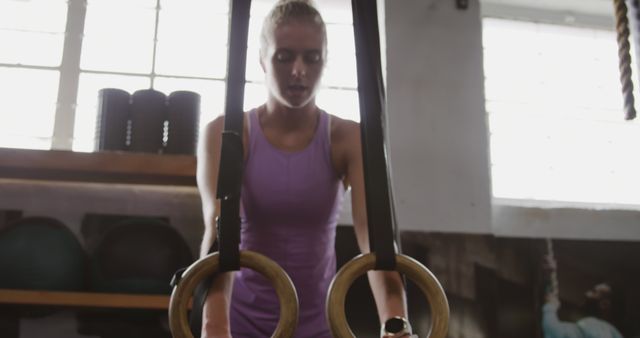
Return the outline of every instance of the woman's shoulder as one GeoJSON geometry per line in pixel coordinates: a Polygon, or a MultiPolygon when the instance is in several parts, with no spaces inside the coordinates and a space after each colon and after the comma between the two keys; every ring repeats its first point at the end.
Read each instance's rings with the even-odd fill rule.
{"type": "MultiPolygon", "coordinates": [[[[221,115],[216,117],[212,120],[206,123],[206,124],[202,129],[201,142],[205,145],[212,145],[219,144],[224,129],[225,119],[225,115],[221,115]]],[[[250,112],[245,112],[243,120],[243,142],[245,149],[248,143],[249,125],[250,112]]]]}
{"type": "MultiPolygon", "coordinates": [[[[220,115],[206,123],[203,129],[205,133],[210,134],[221,134],[224,129],[225,115],[220,115]]],[[[243,123],[244,128],[243,132],[247,132],[249,124],[250,115],[250,111],[244,112],[243,123]]]]}
{"type": "Polygon", "coordinates": [[[360,127],[359,123],[351,120],[341,118],[335,115],[329,114],[330,120],[330,126],[331,144],[349,144],[355,142],[360,142],[360,127]]]}

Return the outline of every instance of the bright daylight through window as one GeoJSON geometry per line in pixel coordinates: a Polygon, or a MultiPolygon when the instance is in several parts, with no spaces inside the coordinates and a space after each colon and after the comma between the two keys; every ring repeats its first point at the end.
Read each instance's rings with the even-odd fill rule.
{"type": "MultiPolygon", "coordinates": [[[[70,148],[76,151],[93,151],[98,93],[101,88],[119,88],[131,92],[152,87],[167,94],[177,90],[189,90],[201,94],[201,126],[223,112],[224,102],[229,10],[227,1],[192,0],[188,1],[172,0],[85,0],[64,0],[0,0],[0,42],[5,47],[0,55],[0,94],[7,113],[0,114],[0,147],[29,148],[33,149],[70,148]],[[67,4],[85,17],[79,22],[67,21],[67,4]],[[82,31],[82,39],[72,39],[65,45],[65,29],[82,31]],[[73,56],[76,52],[78,63],[61,66],[63,52],[73,56]],[[62,92],[74,98],[67,109],[60,109],[62,92]],[[59,79],[61,72],[69,70],[67,81],[59,79]]],[[[330,112],[349,119],[359,120],[351,13],[348,6],[324,6],[320,1],[319,6],[327,23],[329,56],[321,90],[318,96],[318,105],[330,112]]],[[[252,19],[249,38],[245,108],[250,108],[262,103],[265,97],[262,72],[258,63],[258,38],[262,19],[271,5],[271,1],[253,0],[252,19]]]]}
{"type": "Polygon", "coordinates": [[[493,194],[497,198],[624,205],[640,205],[640,180],[636,177],[640,169],[640,160],[634,155],[636,145],[640,144],[640,125],[636,122],[625,121],[619,77],[616,36],[614,30],[601,30],[485,18],[483,23],[486,103],[490,132],[493,194]]]}

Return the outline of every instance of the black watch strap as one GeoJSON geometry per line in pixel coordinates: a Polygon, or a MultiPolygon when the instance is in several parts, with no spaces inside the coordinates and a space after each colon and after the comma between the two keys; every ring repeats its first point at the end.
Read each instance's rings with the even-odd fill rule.
{"type": "Polygon", "coordinates": [[[381,332],[381,336],[386,337],[406,337],[411,335],[412,333],[411,327],[409,323],[406,318],[397,316],[389,319],[382,325],[381,332]]]}

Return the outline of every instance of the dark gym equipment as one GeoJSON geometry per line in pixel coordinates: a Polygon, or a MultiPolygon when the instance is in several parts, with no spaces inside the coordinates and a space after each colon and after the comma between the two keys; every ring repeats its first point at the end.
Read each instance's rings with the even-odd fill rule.
{"type": "Polygon", "coordinates": [[[168,114],[167,118],[168,124],[168,137],[165,149],[165,153],[172,154],[185,154],[194,155],[196,150],[200,113],[200,103],[201,99],[199,94],[191,91],[177,91],[171,93],[168,97],[168,114]]]}
{"type": "Polygon", "coordinates": [[[166,117],[166,94],[152,89],[146,89],[144,90],[139,90],[133,93],[131,101],[131,130],[129,150],[135,152],[158,153],[162,151],[166,117]]]}
{"type": "Polygon", "coordinates": [[[81,291],[85,288],[86,255],[77,238],[64,224],[54,218],[42,217],[25,217],[12,222],[0,231],[0,288],[15,289],[61,291],[81,291]]]}
{"type": "Polygon", "coordinates": [[[248,33],[250,16],[251,0],[231,1],[231,20],[230,24],[226,90],[225,97],[225,113],[224,128],[222,136],[219,174],[217,180],[217,189],[216,196],[220,201],[220,208],[218,238],[220,249],[220,271],[232,271],[239,270],[240,218],[240,196],[244,163],[243,137],[244,101],[244,90],[246,79],[246,62],[248,33]]]}
{"type": "MultiPolygon", "coordinates": [[[[5,289],[39,290],[52,291],[83,291],[86,284],[87,258],[86,253],[73,233],[61,221],[47,217],[24,217],[9,222],[0,231],[0,288],[5,289]]],[[[0,310],[0,336],[10,338],[19,336],[19,321],[21,317],[39,317],[48,315],[55,312],[55,308],[14,305],[1,305],[0,310]]]]}
{"type": "MultiPolygon", "coordinates": [[[[181,235],[167,223],[157,218],[143,217],[122,218],[122,216],[104,217],[97,215],[85,218],[82,231],[88,231],[100,224],[102,220],[121,219],[114,224],[106,225],[106,231],[93,234],[99,239],[93,238],[90,259],[90,275],[89,290],[93,292],[147,294],[168,294],[170,290],[169,282],[175,270],[192,262],[193,256],[188,246],[181,235]]],[[[158,310],[103,310],[86,310],[78,313],[78,331],[82,334],[99,336],[103,338],[170,338],[170,333],[165,329],[166,311],[158,310]]]]}
{"type": "Polygon", "coordinates": [[[90,258],[91,264],[91,277],[90,290],[100,292],[109,292],[155,294],[169,294],[171,290],[168,282],[177,269],[193,262],[193,256],[188,246],[180,234],[168,224],[157,219],[145,218],[131,218],[114,225],[102,238],[90,258]]]}
{"type": "Polygon", "coordinates": [[[123,90],[114,88],[103,88],[98,93],[98,107],[96,123],[95,148],[96,151],[124,151],[127,147],[127,139],[130,101],[131,97],[129,93],[123,90]]]}

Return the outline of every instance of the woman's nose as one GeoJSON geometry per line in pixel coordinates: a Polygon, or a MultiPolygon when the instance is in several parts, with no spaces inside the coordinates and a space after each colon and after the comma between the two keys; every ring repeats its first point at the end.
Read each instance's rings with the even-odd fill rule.
{"type": "Polygon", "coordinates": [[[292,71],[292,75],[295,77],[302,77],[306,76],[306,65],[303,60],[302,56],[297,56],[299,57],[296,57],[293,63],[292,71]]]}

